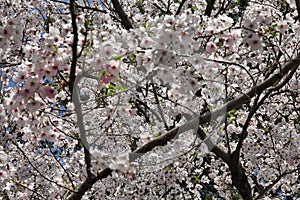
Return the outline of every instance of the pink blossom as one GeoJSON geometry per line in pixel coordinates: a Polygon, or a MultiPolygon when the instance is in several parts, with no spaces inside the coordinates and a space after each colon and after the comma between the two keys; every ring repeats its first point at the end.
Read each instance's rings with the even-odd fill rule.
{"type": "Polygon", "coordinates": [[[44,198],[56,199],[81,198],[116,199],[202,199],[205,183],[213,187],[212,197],[221,196],[226,200],[243,195],[253,199],[271,199],[278,190],[286,195],[296,195],[299,187],[297,180],[300,148],[299,129],[299,58],[300,28],[295,0],[279,1],[249,1],[245,9],[225,1],[216,1],[210,16],[202,14],[207,8],[208,1],[143,1],[119,0],[122,10],[118,10],[109,0],[97,5],[97,1],[71,1],[71,6],[59,1],[30,1],[14,0],[1,2],[0,43],[0,68],[1,74],[0,87],[0,190],[5,192],[4,199],[40,199],[44,198]],[[76,66],[76,79],[70,76],[70,65],[76,66]],[[129,159],[130,152],[138,152],[139,160],[129,159]],[[70,91],[66,82],[75,82],[74,91],[70,91]],[[76,99],[77,91],[89,98],[76,99]],[[56,79],[53,83],[43,82],[45,77],[56,79]],[[271,186],[270,190],[261,192],[259,185],[266,187],[271,186]],[[260,100],[270,92],[269,98],[260,100]],[[82,198],[78,191],[85,193],[82,198]],[[84,187],[87,183],[91,183],[88,188],[84,187]],[[237,157],[231,155],[236,152],[237,157]],[[240,176],[234,177],[237,172],[240,176]]]}
{"type": "Polygon", "coordinates": [[[224,45],[230,49],[230,50],[234,50],[236,46],[236,42],[234,38],[233,37],[229,37],[225,39],[225,41],[224,45]]]}
{"type": "Polygon", "coordinates": [[[245,29],[246,28],[253,30],[257,29],[258,27],[257,21],[256,23],[255,21],[248,19],[247,18],[244,22],[245,29]]]}
{"type": "Polygon", "coordinates": [[[244,44],[245,42],[246,47],[250,47],[251,51],[257,50],[262,48],[263,46],[263,44],[259,35],[257,34],[251,33],[251,32],[247,34],[244,39],[244,44]]]}
{"type": "Polygon", "coordinates": [[[188,60],[192,65],[197,66],[198,66],[204,63],[204,61],[203,57],[199,54],[196,54],[194,55],[190,57],[189,58],[188,60]]]}
{"type": "Polygon", "coordinates": [[[140,14],[135,14],[133,17],[133,21],[137,24],[138,24],[142,23],[143,19],[143,16],[140,14]]]}
{"type": "Polygon", "coordinates": [[[288,29],[288,25],[286,21],[281,21],[283,22],[279,22],[277,25],[277,28],[280,33],[284,34],[287,29],[288,29]]]}
{"type": "Polygon", "coordinates": [[[21,89],[20,93],[23,97],[27,99],[32,96],[33,96],[34,92],[35,92],[35,88],[34,87],[30,88],[32,87],[25,87],[21,89]]]}
{"type": "Polygon", "coordinates": [[[164,24],[168,27],[171,27],[175,25],[176,23],[176,21],[173,15],[167,15],[165,18],[165,23],[167,24],[164,24]]]}
{"type": "Polygon", "coordinates": [[[112,76],[109,74],[104,74],[103,76],[102,74],[101,80],[104,84],[108,84],[112,79],[112,76]]]}
{"type": "Polygon", "coordinates": [[[0,181],[2,182],[8,178],[7,173],[6,171],[2,170],[0,170],[0,181]]]}
{"type": "Polygon", "coordinates": [[[51,99],[55,98],[56,92],[56,91],[53,87],[49,86],[42,86],[44,87],[40,87],[38,90],[38,91],[42,98],[46,98],[47,97],[51,99]]]}
{"type": "Polygon", "coordinates": [[[216,44],[213,42],[208,42],[206,46],[206,50],[208,53],[212,53],[215,52],[215,51],[217,48],[216,44]]]}
{"type": "Polygon", "coordinates": [[[114,51],[112,46],[111,45],[107,45],[103,47],[102,46],[101,55],[102,55],[107,58],[111,58],[113,55],[114,51]]]}
{"type": "Polygon", "coordinates": [[[111,74],[115,76],[117,76],[119,72],[119,63],[118,63],[114,61],[109,61],[111,62],[106,62],[104,65],[104,67],[105,71],[110,73],[111,74]]]}

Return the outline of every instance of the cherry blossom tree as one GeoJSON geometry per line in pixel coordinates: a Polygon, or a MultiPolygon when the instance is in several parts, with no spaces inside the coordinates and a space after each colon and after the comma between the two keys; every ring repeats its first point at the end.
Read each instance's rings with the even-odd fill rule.
{"type": "Polygon", "coordinates": [[[156,1],[134,0],[100,0],[31,0],[0,0],[0,56],[1,78],[0,119],[1,123],[0,168],[0,196],[4,199],[232,199],[271,199],[277,197],[300,198],[300,108],[300,57],[299,53],[300,35],[300,3],[296,0],[277,1],[273,0],[168,0],[156,1]]]}

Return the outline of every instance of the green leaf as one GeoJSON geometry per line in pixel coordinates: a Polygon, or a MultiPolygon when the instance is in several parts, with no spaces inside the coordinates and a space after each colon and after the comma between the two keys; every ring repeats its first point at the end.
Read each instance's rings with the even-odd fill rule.
{"type": "Polygon", "coordinates": [[[117,61],[118,61],[124,56],[114,56],[110,59],[117,61]]]}
{"type": "Polygon", "coordinates": [[[172,163],[168,164],[165,168],[166,171],[173,169],[173,167],[174,167],[172,163]]]}
{"type": "Polygon", "coordinates": [[[115,93],[117,89],[116,88],[115,84],[109,83],[107,89],[108,89],[107,94],[107,95],[111,95],[115,93]]]}
{"type": "Polygon", "coordinates": [[[120,84],[119,83],[116,87],[118,91],[123,91],[127,89],[129,87],[126,85],[120,84]]]}
{"type": "Polygon", "coordinates": [[[155,132],[153,133],[154,137],[158,137],[162,135],[162,133],[160,132],[155,132]]]}

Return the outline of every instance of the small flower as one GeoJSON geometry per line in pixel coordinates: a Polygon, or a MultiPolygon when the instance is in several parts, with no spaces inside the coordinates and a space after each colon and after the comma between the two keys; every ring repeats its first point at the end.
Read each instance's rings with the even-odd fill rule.
{"type": "Polygon", "coordinates": [[[244,27],[249,29],[253,30],[257,29],[258,26],[256,22],[252,21],[253,20],[246,19],[244,22],[244,27]]]}
{"type": "Polygon", "coordinates": [[[249,33],[248,33],[244,39],[244,44],[245,42],[246,47],[250,47],[251,51],[257,50],[262,48],[263,46],[263,44],[260,38],[257,34],[249,33]]]}
{"type": "Polygon", "coordinates": [[[112,74],[112,75],[117,76],[119,72],[119,67],[117,62],[113,61],[105,63],[104,67],[107,73],[108,72],[112,74]]]}
{"type": "Polygon", "coordinates": [[[33,113],[40,109],[40,106],[38,101],[32,100],[27,104],[27,109],[32,113],[33,113]]]}
{"type": "Polygon", "coordinates": [[[230,37],[226,39],[224,45],[230,49],[230,50],[234,50],[236,46],[236,42],[234,38],[232,37],[230,37]]]}
{"type": "Polygon", "coordinates": [[[154,41],[149,37],[146,37],[142,38],[141,42],[140,46],[141,44],[141,47],[150,48],[154,43],[154,41]]]}
{"type": "Polygon", "coordinates": [[[271,23],[272,21],[272,20],[271,16],[267,15],[260,15],[258,18],[258,20],[261,24],[266,25],[271,23]]]}
{"type": "Polygon", "coordinates": [[[188,61],[194,66],[198,66],[204,63],[204,60],[200,54],[196,54],[188,58],[188,61]]]}
{"type": "Polygon", "coordinates": [[[30,87],[27,87],[23,88],[20,92],[20,93],[23,97],[27,99],[33,95],[35,91],[36,90],[32,90],[35,89],[30,87]]]}
{"type": "Polygon", "coordinates": [[[136,113],[136,111],[130,108],[128,108],[124,106],[123,105],[120,109],[119,107],[119,113],[121,117],[133,117],[136,113]]]}
{"type": "Polygon", "coordinates": [[[208,42],[206,47],[206,51],[209,53],[213,53],[216,49],[217,47],[215,43],[213,42],[208,42]]]}
{"type": "Polygon", "coordinates": [[[70,26],[67,24],[65,24],[61,26],[61,37],[66,37],[67,35],[70,31],[70,26]]]}
{"type": "MultiPolygon", "coordinates": [[[[162,42],[162,44],[172,44],[170,43],[177,44],[175,43],[179,42],[179,38],[176,32],[170,29],[165,29],[167,30],[162,31],[160,36],[161,38],[160,42],[162,42]]],[[[160,44],[155,44],[158,45],[160,44]]]]}
{"type": "Polygon", "coordinates": [[[109,83],[114,82],[118,79],[117,78],[116,76],[112,74],[108,74],[104,73],[98,81],[98,84],[101,88],[101,86],[106,85],[109,83]]]}
{"type": "Polygon", "coordinates": [[[165,18],[166,27],[171,27],[175,25],[176,23],[176,21],[173,15],[167,15],[165,18]]]}
{"type": "Polygon", "coordinates": [[[280,33],[284,34],[287,29],[288,29],[288,25],[286,21],[282,21],[284,22],[281,22],[277,24],[277,28],[280,33]]]}
{"type": "Polygon", "coordinates": [[[0,181],[5,181],[7,178],[7,172],[3,170],[0,170],[0,181]]]}
{"type": "Polygon", "coordinates": [[[101,56],[102,55],[107,58],[111,58],[113,54],[114,53],[113,48],[111,45],[107,45],[103,47],[101,52],[101,56]]]}
{"type": "Polygon", "coordinates": [[[3,151],[3,147],[1,145],[0,150],[0,166],[2,166],[6,165],[6,163],[8,159],[8,155],[3,151]]]}
{"type": "Polygon", "coordinates": [[[38,91],[40,95],[44,98],[47,97],[53,99],[55,97],[56,93],[56,91],[53,87],[49,86],[42,86],[44,87],[40,87],[38,91]]]}
{"type": "Polygon", "coordinates": [[[135,14],[132,18],[135,23],[140,24],[142,23],[143,19],[142,18],[143,16],[142,15],[138,13],[139,14],[135,14]]]}

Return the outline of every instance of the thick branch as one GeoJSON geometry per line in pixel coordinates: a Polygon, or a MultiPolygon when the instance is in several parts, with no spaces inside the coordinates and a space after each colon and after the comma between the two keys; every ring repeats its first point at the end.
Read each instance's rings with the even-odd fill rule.
{"type": "MultiPolygon", "coordinates": [[[[261,83],[252,88],[250,91],[234,99],[226,104],[222,107],[212,112],[205,113],[204,115],[199,116],[199,125],[207,123],[211,120],[212,116],[221,116],[224,112],[241,107],[244,104],[248,102],[255,96],[261,93],[270,87],[275,85],[287,74],[291,71],[291,73],[297,69],[300,63],[300,55],[294,60],[292,60],[286,63],[286,64],[280,71],[261,83]]],[[[231,171],[233,184],[235,185],[244,199],[252,199],[251,192],[251,188],[244,170],[238,158],[234,156],[229,157],[225,152],[216,146],[212,147],[212,152],[213,152],[226,163],[227,163],[231,171]]],[[[167,144],[167,140],[166,142],[165,139],[169,139],[168,141],[174,138],[178,134],[196,127],[194,125],[197,119],[193,119],[183,125],[179,128],[174,129],[163,135],[149,142],[140,148],[133,153],[143,153],[147,152],[151,150],[157,146],[167,144]]],[[[198,128],[198,134],[202,140],[206,138],[206,134],[198,128]]],[[[214,145],[212,142],[210,145],[209,140],[205,142],[209,146],[214,145]]],[[[135,158],[140,156],[142,155],[135,155],[135,158]]]]}
{"type": "Polygon", "coordinates": [[[84,149],[84,154],[86,166],[86,169],[88,177],[92,177],[93,175],[91,170],[92,168],[91,159],[91,155],[89,151],[85,146],[84,149]]]}
{"type": "Polygon", "coordinates": [[[208,148],[209,149],[219,158],[228,165],[231,175],[233,185],[237,188],[243,199],[247,200],[251,200],[253,199],[251,191],[251,187],[249,183],[246,175],[242,165],[239,161],[239,159],[236,159],[234,155],[233,157],[232,154],[227,153],[219,147],[212,142],[209,137],[207,139],[207,136],[201,128],[199,127],[197,131],[197,134],[200,139],[204,141],[208,148]]]}
{"type": "MultiPolygon", "coordinates": [[[[242,165],[238,160],[237,162],[234,158],[229,160],[231,161],[228,163],[229,169],[231,173],[231,177],[233,185],[238,189],[239,193],[242,197],[245,200],[252,200],[253,198],[250,185],[248,179],[246,175],[245,170],[242,165]]],[[[231,156],[230,158],[232,158],[231,156]]]]}
{"type": "Polygon", "coordinates": [[[127,16],[122,8],[122,7],[119,2],[118,0],[113,0],[111,1],[114,7],[114,8],[121,20],[122,25],[128,30],[133,28],[133,27],[127,16]]]}
{"type": "Polygon", "coordinates": [[[85,127],[84,126],[84,119],[83,117],[81,105],[77,87],[83,75],[81,74],[82,75],[78,75],[76,79],[74,81],[74,89],[73,93],[72,98],[75,108],[75,110],[77,118],[77,123],[80,133],[80,139],[83,144],[84,148],[84,152],[86,168],[88,178],[92,177],[93,175],[91,171],[91,166],[92,168],[91,161],[91,155],[89,151],[89,144],[87,140],[85,127]]]}
{"type": "Polygon", "coordinates": [[[172,140],[178,133],[179,128],[178,127],[174,129],[173,129],[166,134],[163,135],[154,139],[149,142],[138,148],[130,154],[130,161],[132,161],[140,157],[145,153],[146,153],[150,151],[156,147],[158,146],[162,146],[166,145],[168,141],[172,140]]]}
{"type": "Polygon", "coordinates": [[[175,14],[175,15],[179,15],[183,6],[186,1],[187,0],[182,0],[175,14]]]}
{"type": "Polygon", "coordinates": [[[300,21],[300,1],[299,0],[295,0],[298,14],[298,18],[297,16],[299,23],[300,21]]]}
{"type": "Polygon", "coordinates": [[[210,18],[211,14],[211,13],[213,9],[214,3],[215,5],[215,0],[208,0],[207,3],[206,10],[205,11],[205,15],[209,16],[210,18]]]}
{"type": "Polygon", "coordinates": [[[281,89],[284,85],[286,85],[296,72],[297,68],[293,68],[288,74],[284,80],[280,82],[281,83],[269,89],[265,95],[258,101],[258,98],[254,105],[251,111],[250,112],[248,117],[243,127],[243,130],[240,136],[240,138],[237,146],[235,151],[237,155],[237,157],[239,156],[242,146],[243,142],[247,135],[247,128],[249,125],[252,117],[258,109],[260,107],[273,91],[277,91],[281,89]]]}
{"type": "Polygon", "coordinates": [[[212,153],[213,152],[217,157],[222,159],[225,163],[229,163],[230,157],[229,159],[229,154],[224,151],[224,150],[219,147],[213,142],[211,140],[208,136],[208,139],[207,136],[201,127],[199,127],[197,131],[197,134],[200,139],[204,141],[208,148],[209,150],[210,148],[212,153]]]}
{"type": "Polygon", "coordinates": [[[243,94],[236,98],[230,101],[226,104],[220,108],[212,112],[208,112],[204,114],[199,117],[200,124],[208,123],[211,119],[211,116],[219,116],[224,113],[224,110],[230,111],[228,110],[236,109],[240,107],[244,104],[249,102],[254,96],[261,93],[265,90],[272,86],[276,85],[276,83],[280,81],[287,73],[292,70],[299,67],[300,63],[300,55],[298,55],[295,59],[288,62],[285,65],[280,71],[276,73],[272,76],[261,83],[252,88],[251,90],[244,94],[243,94]]]}
{"type": "Polygon", "coordinates": [[[77,57],[77,53],[78,35],[78,29],[76,21],[75,0],[70,0],[70,11],[71,15],[73,36],[72,51],[72,57],[71,68],[69,76],[69,88],[72,95],[73,92],[74,82],[76,77],[75,72],[76,74],[77,57]]]}
{"type": "Polygon", "coordinates": [[[92,188],[93,185],[98,181],[110,175],[111,175],[112,171],[111,169],[107,168],[103,170],[96,176],[90,177],[89,177],[81,184],[77,192],[72,194],[68,199],[69,200],[80,200],[82,198],[86,191],[87,191],[92,188]]]}

